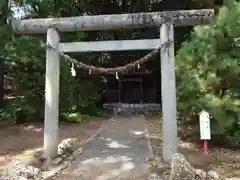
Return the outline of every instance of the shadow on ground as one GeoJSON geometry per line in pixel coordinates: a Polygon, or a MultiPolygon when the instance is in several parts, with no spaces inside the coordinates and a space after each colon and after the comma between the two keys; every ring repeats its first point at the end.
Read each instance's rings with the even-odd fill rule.
{"type": "Polygon", "coordinates": [[[147,160],[149,156],[149,152],[147,140],[144,136],[145,136],[145,121],[144,117],[125,117],[119,118],[119,117],[110,120],[104,123],[104,128],[97,138],[92,141],[85,146],[83,151],[81,155],[75,158],[75,159],[66,171],[62,175],[69,179],[76,179],[77,176],[80,179],[93,179],[97,180],[116,179],[145,179],[148,173],[148,165],[147,160]]]}

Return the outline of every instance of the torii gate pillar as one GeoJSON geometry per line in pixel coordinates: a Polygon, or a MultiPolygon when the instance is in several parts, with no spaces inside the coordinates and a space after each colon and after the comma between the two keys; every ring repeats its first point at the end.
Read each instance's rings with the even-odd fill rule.
{"type": "Polygon", "coordinates": [[[58,154],[57,150],[58,150],[58,136],[59,102],[59,88],[60,66],[60,55],[58,51],[58,48],[60,39],[59,34],[56,29],[52,28],[51,28],[47,30],[47,42],[50,46],[55,48],[56,50],[49,48],[46,49],[46,65],[45,88],[45,103],[44,136],[44,156],[49,160],[53,159],[58,154]]]}

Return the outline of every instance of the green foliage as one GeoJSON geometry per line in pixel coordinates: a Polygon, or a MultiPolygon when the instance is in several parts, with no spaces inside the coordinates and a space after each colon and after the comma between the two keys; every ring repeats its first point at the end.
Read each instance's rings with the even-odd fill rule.
{"type": "MultiPolygon", "coordinates": [[[[44,43],[41,36],[24,36],[16,37],[12,36],[11,31],[9,26],[5,25],[0,27],[0,31],[1,45],[0,52],[7,60],[5,64],[8,70],[7,75],[13,78],[13,82],[17,87],[15,94],[17,98],[7,103],[6,107],[0,114],[0,119],[11,119],[16,121],[26,119],[30,120],[35,119],[42,118],[44,114],[44,104],[45,72],[45,51],[40,45],[44,43]]],[[[69,117],[63,114],[78,113],[78,116],[86,116],[83,114],[96,115],[100,113],[99,107],[96,107],[95,102],[99,100],[100,96],[99,93],[102,85],[101,76],[92,76],[88,78],[81,79],[84,73],[82,70],[76,69],[77,73],[77,77],[72,77],[70,71],[71,65],[61,58],[60,71],[60,93],[59,104],[60,117],[65,120],[69,117]]],[[[45,0],[41,1],[37,0],[15,0],[15,4],[23,7],[27,13],[27,16],[31,17],[31,14],[38,17],[61,16],[71,16],[80,15],[78,4],[74,2],[66,3],[62,1],[53,1],[45,0]]],[[[80,41],[89,37],[86,32],[76,32],[74,33],[64,33],[60,36],[62,41],[80,41]]],[[[78,54],[74,56],[77,59],[86,59],[85,63],[97,64],[100,55],[88,55],[78,54]]],[[[9,17],[8,11],[11,7],[4,6],[4,12],[1,17],[9,17]]]]}
{"type": "Polygon", "coordinates": [[[79,123],[83,122],[87,119],[87,115],[85,115],[78,113],[62,113],[61,116],[62,116],[61,119],[65,121],[70,122],[77,123],[75,122],[79,123]]]}
{"type": "Polygon", "coordinates": [[[213,139],[228,142],[233,145],[240,145],[240,72],[240,43],[239,39],[240,35],[240,3],[230,1],[226,6],[221,8],[217,17],[213,24],[209,26],[202,26],[196,27],[189,40],[184,43],[178,53],[176,58],[176,62],[178,101],[178,108],[181,117],[194,123],[198,123],[198,113],[203,109],[208,110],[212,116],[211,127],[213,135],[213,139]]]}
{"type": "MultiPolygon", "coordinates": [[[[30,119],[43,117],[44,113],[44,105],[45,73],[45,51],[42,47],[43,42],[40,38],[28,36],[21,36],[23,37],[15,38],[6,45],[6,52],[8,59],[6,63],[8,70],[8,76],[12,77],[15,85],[17,86],[16,96],[23,98],[16,99],[7,106],[5,113],[8,113],[15,120],[18,118],[26,118],[30,119]],[[28,115],[22,117],[22,112],[20,117],[16,116],[16,112],[21,111],[28,115]]],[[[95,103],[99,98],[98,90],[101,86],[101,82],[98,77],[91,81],[85,81],[78,78],[80,76],[72,77],[70,71],[70,65],[63,59],[61,59],[60,68],[60,96],[59,100],[60,108],[60,113],[68,113],[75,112],[83,114],[96,114],[99,110],[95,107],[95,103]]],[[[78,74],[80,72],[76,69],[78,74]]]]}
{"type": "Polygon", "coordinates": [[[8,76],[13,77],[13,82],[17,87],[16,97],[21,97],[22,100],[16,99],[8,106],[13,106],[12,109],[17,105],[26,110],[28,110],[27,114],[39,117],[43,114],[43,110],[44,84],[44,74],[45,70],[44,65],[45,60],[44,57],[44,50],[41,48],[39,39],[33,37],[27,36],[25,37],[15,38],[6,45],[6,54],[8,59],[5,63],[8,69],[8,76]],[[31,108],[24,108],[29,106],[31,108]]]}
{"type": "Polygon", "coordinates": [[[3,121],[12,121],[16,123],[20,123],[24,122],[28,120],[33,120],[33,117],[34,119],[36,114],[35,111],[34,107],[33,107],[29,104],[27,102],[25,98],[18,98],[9,103],[4,109],[0,111],[0,119],[3,121]]]}

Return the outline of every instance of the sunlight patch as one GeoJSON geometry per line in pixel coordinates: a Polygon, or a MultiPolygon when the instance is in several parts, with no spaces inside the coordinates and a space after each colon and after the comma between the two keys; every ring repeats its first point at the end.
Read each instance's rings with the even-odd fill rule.
{"type": "Polygon", "coordinates": [[[125,170],[129,171],[135,168],[135,166],[133,162],[127,162],[123,164],[121,169],[127,171],[125,170]]]}
{"type": "Polygon", "coordinates": [[[107,146],[110,148],[128,148],[130,147],[119,143],[117,141],[113,141],[109,143],[107,143],[107,146]]]}
{"type": "Polygon", "coordinates": [[[95,157],[97,158],[88,159],[84,161],[82,161],[82,164],[87,164],[92,163],[97,160],[101,160],[100,159],[99,157],[95,157]]]}
{"type": "Polygon", "coordinates": [[[135,135],[143,135],[145,133],[142,131],[135,131],[131,130],[131,133],[135,135]]]}

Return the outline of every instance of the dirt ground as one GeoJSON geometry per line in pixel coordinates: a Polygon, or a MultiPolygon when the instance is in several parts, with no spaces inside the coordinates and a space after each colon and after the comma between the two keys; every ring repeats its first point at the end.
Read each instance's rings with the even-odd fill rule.
{"type": "MultiPolygon", "coordinates": [[[[43,131],[44,125],[40,122],[29,123],[20,125],[16,125],[0,124],[0,176],[4,171],[5,167],[12,158],[18,156],[28,156],[38,149],[41,149],[43,145],[43,131]]],[[[60,140],[67,138],[74,138],[76,137],[85,140],[93,134],[101,125],[104,119],[100,118],[90,118],[87,122],[83,123],[68,123],[60,122],[59,126],[59,130],[60,140]]]]}
{"type": "MultiPolygon", "coordinates": [[[[189,141],[188,139],[184,140],[179,139],[179,151],[184,154],[187,160],[196,168],[200,168],[205,170],[209,170],[211,169],[216,171],[222,175],[226,178],[230,180],[240,180],[240,149],[233,150],[222,147],[215,147],[209,146],[209,154],[205,155],[203,152],[203,146],[199,141],[194,143],[189,141]]],[[[161,150],[162,138],[161,125],[160,120],[161,122],[161,116],[152,116],[147,118],[148,128],[155,155],[161,157],[161,153],[162,149],[161,150]]]]}

